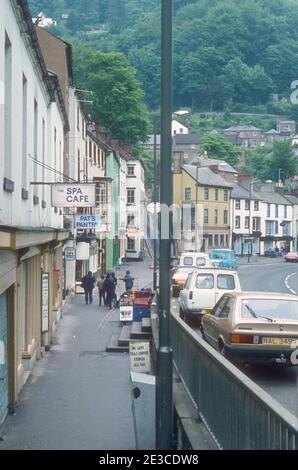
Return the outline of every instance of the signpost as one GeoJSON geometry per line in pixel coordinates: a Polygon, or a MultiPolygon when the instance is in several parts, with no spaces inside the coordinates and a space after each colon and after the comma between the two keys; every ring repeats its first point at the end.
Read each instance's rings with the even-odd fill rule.
{"type": "Polygon", "coordinates": [[[95,207],[96,204],[95,199],[95,191],[96,185],[87,183],[58,183],[51,186],[52,190],[52,207],[95,207]]]}
{"type": "Polygon", "coordinates": [[[150,345],[149,341],[130,340],[129,344],[130,352],[130,366],[132,372],[145,373],[150,373],[150,345]]]}
{"type": "Polygon", "coordinates": [[[49,328],[49,274],[50,273],[46,272],[42,274],[42,287],[41,291],[42,295],[41,301],[42,323],[42,332],[47,332],[49,328]]]}

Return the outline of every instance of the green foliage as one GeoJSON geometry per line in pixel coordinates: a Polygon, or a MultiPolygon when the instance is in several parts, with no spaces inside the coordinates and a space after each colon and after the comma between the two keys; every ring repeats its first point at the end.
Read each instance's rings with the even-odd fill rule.
{"type": "Polygon", "coordinates": [[[255,150],[248,150],[245,155],[246,163],[245,170],[249,173],[253,174],[256,178],[262,181],[269,179],[273,181],[278,181],[279,177],[279,170],[281,170],[281,179],[284,180],[296,174],[297,170],[297,160],[294,155],[292,145],[290,140],[285,140],[287,141],[274,142],[273,146],[267,146],[259,148],[255,150]]]}
{"type": "Polygon", "coordinates": [[[223,160],[233,166],[237,166],[239,162],[240,153],[241,153],[239,149],[232,144],[223,137],[219,135],[207,135],[204,137],[204,141],[200,148],[203,151],[207,151],[209,158],[223,160]]]}
{"type": "MultiPolygon", "coordinates": [[[[294,0],[175,0],[173,33],[174,49],[174,106],[188,106],[195,110],[220,110],[230,108],[245,111],[251,106],[263,106],[269,102],[272,92],[288,98],[290,94],[290,83],[298,78],[298,31],[297,27],[298,3],[294,0]]],[[[124,53],[132,65],[137,68],[137,77],[141,82],[145,95],[146,102],[151,109],[156,109],[159,100],[160,24],[160,0],[28,0],[34,14],[41,11],[57,20],[60,32],[62,24],[73,39],[78,39],[94,51],[119,51],[124,53]],[[61,13],[69,14],[68,20],[61,20],[61,13]]]]}

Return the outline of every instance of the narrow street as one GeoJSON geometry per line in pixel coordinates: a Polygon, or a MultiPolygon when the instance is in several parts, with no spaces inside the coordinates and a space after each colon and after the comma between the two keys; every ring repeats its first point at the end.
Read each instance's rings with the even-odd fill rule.
{"type": "MultiPolygon", "coordinates": [[[[63,312],[63,318],[57,326],[53,344],[50,351],[38,362],[21,393],[16,415],[8,417],[4,426],[0,431],[0,450],[20,449],[42,450],[63,449],[67,450],[76,449],[120,449],[135,450],[135,440],[131,407],[131,390],[129,371],[129,354],[106,353],[105,348],[111,334],[120,328],[117,309],[109,311],[107,307],[98,308],[98,296],[95,289],[94,304],[85,306],[84,295],[76,295],[75,299],[66,303],[63,312]]],[[[120,278],[128,268],[135,279],[135,287],[142,287],[149,284],[152,276],[151,261],[147,257],[144,262],[125,263],[118,274],[120,278]]],[[[121,293],[123,283],[119,281],[119,293],[121,293]]]]}

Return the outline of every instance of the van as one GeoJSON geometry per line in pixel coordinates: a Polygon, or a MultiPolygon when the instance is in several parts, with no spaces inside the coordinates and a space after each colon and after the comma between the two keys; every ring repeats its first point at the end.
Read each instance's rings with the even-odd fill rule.
{"type": "Polygon", "coordinates": [[[186,321],[191,317],[201,318],[205,314],[210,312],[221,297],[226,293],[230,293],[241,292],[241,287],[239,278],[237,272],[229,269],[210,267],[212,268],[195,269],[188,277],[184,288],[180,291],[179,300],[179,315],[186,321]]]}
{"type": "Polygon", "coordinates": [[[187,268],[193,267],[196,268],[202,267],[206,267],[210,266],[210,262],[208,253],[194,252],[183,252],[180,256],[179,265],[177,266],[187,268]]]}

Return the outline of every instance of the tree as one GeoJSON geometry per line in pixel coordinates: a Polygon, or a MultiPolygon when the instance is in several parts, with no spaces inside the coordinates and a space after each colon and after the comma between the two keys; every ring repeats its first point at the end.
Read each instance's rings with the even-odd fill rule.
{"type": "Polygon", "coordinates": [[[239,158],[241,153],[239,149],[228,141],[223,137],[218,135],[208,135],[204,137],[204,141],[200,148],[203,151],[207,151],[209,158],[214,159],[224,160],[232,166],[236,166],[239,162],[239,158]]]}
{"type": "Polygon", "coordinates": [[[85,75],[84,86],[93,91],[93,105],[91,110],[92,116],[107,133],[113,138],[121,139],[124,143],[133,145],[141,141],[145,141],[148,133],[148,113],[143,101],[144,95],[139,83],[136,78],[136,74],[135,69],[130,66],[123,54],[117,53],[106,53],[98,52],[94,53],[89,50],[85,60],[79,64],[79,68],[77,71],[77,77],[81,70],[85,75]]]}
{"type": "Polygon", "coordinates": [[[279,177],[279,170],[281,170],[281,179],[284,180],[290,177],[295,175],[297,171],[297,161],[293,151],[291,140],[285,140],[287,141],[275,142],[273,148],[272,158],[271,165],[271,179],[274,181],[278,181],[279,177]]]}

